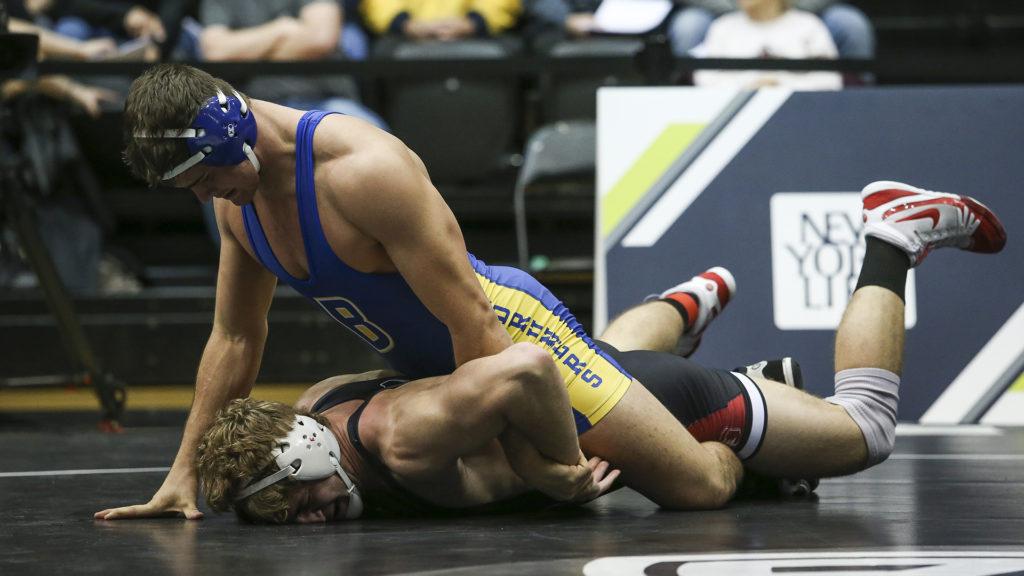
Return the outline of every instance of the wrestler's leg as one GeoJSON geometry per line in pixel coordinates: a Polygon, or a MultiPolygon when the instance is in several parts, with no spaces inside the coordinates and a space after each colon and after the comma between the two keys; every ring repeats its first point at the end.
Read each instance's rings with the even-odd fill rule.
{"type": "MultiPolygon", "coordinates": [[[[768,418],[767,433],[760,452],[747,464],[754,470],[772,475],[799,476],[829,476],[853,473],[864,468],[868,457],[865,439],[860,428],[843,407],[769,381],[758,381],[766,399],[768,418]]],[[[901,372],[904,331],[904,303],[896,293],[878,286],[865,286],[855,291],[846,310],[836,335],[835,364],[836,373],[848,369],[869,368],[883,369],[897,375],[901,372]]]]}
{"type": "Polygon", "coordinates": [[[722,311],[736,291],[736,283],[729,271],[721,267],[714,267],[692,278],[661,293],[656,300],[652,300],[629,309],[614,319],[599,338],[621,351],[644,350],[670,352],[689,357],[699,344],[702,333],[707,327],[722,311]]]}
{"type": "Polygon", "coordinates": [[[675,347],[686,326],[681,315],[666,301],[657,300],[644,303],[627,310],[613,320],[601,335],[599,339],[612,345],[621,351],[644,350],[671,352],[675,347]]]}
{"type": "Polygon", "coordinates": [[[836,394],[823,401],[800,395],[796,391],[764,382],[763,390],[767,400],[769,420],[765,442],[760,453],[748,463],[751,468],[767,473],[824,476],[854,472],[884,461],[892,451],[895,435],[904,335],[904,293],[908,267],[919,265],[933,249],[950,246],[976,252],[998,252],[1005,245],[1005,232],[997,217],[979,202],[968,197],[932,192],[893,182],[875,182],[862,191],[866,237],[866,252],[857,286],[837,332],[835,356],[836,394]]]}
{"type": "MultiPolygon", "coordinates": [[[[755,430],[745,430],[741,437],[734,435],[731,430],[701,429],[704,441],[728,436],[737,440],[753,436],[755,442],[764,434],[757,452],[743,463],[758,473],[776,477],[818,477],[846,474],[861,470],[866,460],[866,448],[860,429],[843,408],[783,384],[752,376],[763,399],[768,426],[755,430]]],[[[716,382],[722,378],[737,378],[722,371],[709,370],[679,357],[658,357],[665,352],[623,351],[606,347],[606,351],[653,392],[684,426],[701,419],[703,409],[709,417],[719,409],[724,416],[714,421],[727,426],[733,419],[725,397],[715,396],[722,384],[716,382]]],[[[902,348],[903,317],[902,300],[891,292],[872,285],[855,292],[837,335],[836,368],[867,367],[891,368],[898,365],[902,348]]],[[[673,307],[657,300],[633,308],[618,318],[600,338],[616,348],[624,341],[627,346],[658,340],[669,342],[680,336],[681,317],[673,307]]],[[[589,449],[588,434],[580,438],[585,451],[589,449]]],[[[747,404],[762,402],[755,391],[747,404]]],[[[619,468],[622,464],[610,456],[600,454],[619,468]]],[[[747,442],[739,441],[733,448],[741,452],[747,442]]],[[[746,419],[753,426],[754,418],[746,419]]]]}
{"type": "Polygon", "coordinates": [[[588,456],[599,456],[621,471],[622,482],[664,507],[678,509],[712,508],[724,505],[733,494],[742,476],[742,466],[730,448],[718,442],[699,443],[668,410],[635,380],[625,394],[608,414],[580,437],[580,445],[588,456]]]}

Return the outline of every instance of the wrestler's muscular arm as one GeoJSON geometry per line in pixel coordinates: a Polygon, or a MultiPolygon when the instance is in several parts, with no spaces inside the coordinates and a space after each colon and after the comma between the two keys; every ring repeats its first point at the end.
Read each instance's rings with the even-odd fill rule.
{"type": "Polygon", "coordinates": [[[498,354],[466,363],[451,375],[423,387],[412,383],[391,393],[394,398],[363,439],[403,483],[443,504],[457,507],[484,504],[524,491],[515,464],[510,468],[501,451],[493,449],[495,441],[514,431],[544,465],[543,475],[526,478],[528,485],[560,500],[589,500],[607,490],[615,478],[614,474],[606,476],[593,474],[580,450],[567,393],[558,370],[545,350],[532,344],[517,344],[498,354]]]}
{"type": "MultiPolygon", "coordinates": [[[[220,225],[222,241],[218,274],[214,323],[198,369],[195,395],[181,443],[172,467],[159,490],[148,503],[105,510],[95,513],[96,519],[111,519],[182,515],[189,519],[199,519],[203,514],[197,509],[197,488],[194,462],[195,450],[202,435],[210,425],[217,411],[232,399],[249,395],[258,372],[267,333],[267,317],[277,279],[264,269],[245,252],[226,226],[220,225]]],[[[218,210],[225,208],[227,203],[223,202],[218,210]]]]}
{"type": "Polygon", "coordinates": [[[384,135],[370,143],[345,163],[337,165],[329,179],[333,186],[345,186],[330,197],[345,218],[363,233],[379,242],[387,252],[391,260],[420,300],[450,331],[457,366],[473,359],[496,353],[511,345],[511,339],[498,321],[467,259],[467,250],[458,222],[427,176],[418,159],[397,139],[384,135]]]}
{"type": "Polygon", "coordinates": [[[200,42],[205,58],[212,61],[227,61],[260,60],[288,61],[325,58],[334,52],[341,32],[342,20],[341,8],[333,2],[315,2],[305,6],[301,11],[298,18],[281,17],[257,26],[233,29],[220,25],[210,26],[204,29],[200,37],[200,42]]]}

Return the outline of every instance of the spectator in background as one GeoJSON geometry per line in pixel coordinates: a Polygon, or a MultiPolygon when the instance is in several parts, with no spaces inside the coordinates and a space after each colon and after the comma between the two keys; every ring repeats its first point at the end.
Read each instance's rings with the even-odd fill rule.
{"type": "Polygon", "coordinates": [[[7,2],[6,7],[9,18],[9,26],[10,32],[15,33],[36,34],[39,38],[39,53],[40,59],[81,60],[93,60],[109,57],[116,53],[116,44],[110,38],[105,38],[88,41],[80,41],[51,31],[33,23],[34,17],[21,2],[7,2]]]}
{"type": "Polygon", "coordinates": [[[114,0],[26,0],[22,5],[27,17],[40,27],[48,29],[65,37],[85,42],[103,39],[122,45],[123,57],[154,62],[159,56],[158,46],[167,40],[167,33],[159,16],[147,6],[139,3],[114,0]]]}
{"type": "MultiPolygon", "coordinates": [[[[704,43],[693,51],[698,56],[713,58],[784,58],[793,59],[816,58],[836,58],[837,52],[826,27],[814,14],[788,8],[788,0],[738,0],[742,10],[726,14],[716,19],[709,29],[704,43]]],[[[741,71],[700,70],[694,73],[694,84],[700,86],[727,86],[753,89],[771,86],[782,86],[806,90],[842,89],[842,77],[836,72],[741,71]]]]}
{"type": "Polygon", "coordinates": [[[422,40],[450,41],[472,37],[484,37],[495,36],[512,28],[517,22],[522,9],[521,0],[363,0],[362,5],[365,20],[372,33],[380,35],[388,34],[405,39],[422,40]]]}
{"type": "MultiPolygon", "coordinates": [[[[35,92],[57,100],[68,102],[79,107],[92,117],[98,116],[101,111],[101,104],[105,102],[115,102],[119,100],[118,94],[108,89],[86,85],[61,75],[45,75],[34,81],[13,80],[3,83],[0,87],[0,99],[9,100],[26,93],[35,92]]],[[[51,32],[19,18],[11,17],[7,23],[10,33],[35,34],[39,37],[38,56],[40,60],[49,59],[86,60],[100,58],[112,54],[116,49],[113,43],[108,40],[82,42],[51,32]]],[[[6,6],[11,14],[19,14],[13,8],[13,3],[6,6]]]]}
{"type": "MultiPolygon", "coordinates": [[[[0,83],[0,103],[10,108],[10,121],[1,137],[5,139],[5,151],[11,150],[25,158],[19,166],[29,177],[34,192],[32,204],[40,236],[47,249],[66,288],[74,295],[87,296],[99,293],[134,292],[140,290],[140,282],[127,271],[121,261],[106,250],[103,236],[104,228],[112,224],[111,217],[100,199],[96,178],[81,152],[69,123],[66,102],[81,109],[95,119],[101,112],[101,103],[119,100],[118,94],[107,89],[82,84],[65,76],[45,75],[33,80],[15,79],[0,83]]],[[[10,7],[13,14],[24,17],[31,16],[17,3],[7,4],[0,0],[0,31],[39,36],[38,58],[90,59],[114,51],[113,42],[81,42],[41,28],[21,18],[6,18],[10,7]]],[[[33,286],[37,281],[29,270],[19,271],[19,264],[6,261],[0,271],[0,285],[33,286]]],[[[0,227],[0,235],[17,246],[18,240],[0,227]]]]}
{"type": "MultiPolygon", "coordinates": [[[[875,51],[875,39],[873,26],[865,14],[854,6],[834,0],[792,0],[792,7],[819,15],[828,30],[841,58],[873,58],[875,51]]],[[[715,17],[738,9],[737,0],[683,0],[684,6],[673,16],[669,29],[670,39],[673,51],[678,56],[686,56],[694,48],[703,42],[711,24],[715,17]]]]}
{"type": "MultiPolygon", "coordinates": [[[[262,0],[258,2],[247,0],[201,0],[199,13],[202,30],[198,39],[203,58],[209,61],[289,61],[335,59],[342,57],[341,44],[343,8],[336,0],[262,0]]],[[[254,97],[301,109],[318,109],[335,111],[359,117],[385,129],[385,124],[379,116],[357,102],[358,90],[351,78],[343,76],[326,76],[314,78],[303,76],[278,76],[253,79],[246,88],[246,92],[254,97]]]]}
{"type": "Polygon", "coordinates": [[[524,9],[527,21],[524,32],[536,52],[545,52],[554,44],[567,38],[576,39],[589,37],[596,32],[595,13],[602,0],[525,0],[524,9]]]}
{"type": "Polygon", "coordinates": [[[112,37],[120,41],[131,39],[148,38],[157,43],[162,43],[166,38],[166,31],[161,20],[154,10],[157,2],[145,2],[141,3],[112,0],[27,0],[26,5],[30,7],[35,5],[43,9],[50,8],[57,17],[53,27],[56,32],[82,40],[98,37],[112,37]]]}
{"type": "MultiPolygon", "coordinates": [[[[200,30],[198,34],[200,57],[208,61],[287,61],[341,59],[346,52],[343,36],[344,7],[336,0],[201,0],[199,7],[200,30]]],[[[245,86],[245,92],[254,97],[305,110],[317,109],[334,111],[360,118],[386,130],[388,126],[380,116],[358,102],[358,90],[354,81],[348,76],[273,76],[253,79],[245,86]]],[[[220,239],[214,218],[212,202],[203,205],[204,219],[211,238],[219,246],[220,239]]],[[[361,52],[365,58],[368,47],[348,48],[348,53],[361,52]]]]}

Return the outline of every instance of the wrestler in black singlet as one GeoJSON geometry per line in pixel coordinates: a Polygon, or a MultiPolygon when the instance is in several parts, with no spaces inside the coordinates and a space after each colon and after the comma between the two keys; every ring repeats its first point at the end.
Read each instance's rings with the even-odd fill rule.
{"type": "Polygon", "coordinates": [[[360,485],[365,507],[364,515],[383,516],[423,516],[481,514],[518,512],[542,509],[559,505],[559,503],[537,492],[533,491],[492,503],[464,508],[446,508],[428,501],[399,484],[384,463],[367,449],[361,441],[358,430],[359,420],[365,408],[378,392],[404,385],[408,380],[396,378],[379,378],[370,380],[350,383],[331,390],[314,403],[311,412],[320,413],[345,402],[358,399],[363,402],[349,418],[346,427],[349,441],[376,477],[377,482],[383,489],[367,489],[360,485]]]}

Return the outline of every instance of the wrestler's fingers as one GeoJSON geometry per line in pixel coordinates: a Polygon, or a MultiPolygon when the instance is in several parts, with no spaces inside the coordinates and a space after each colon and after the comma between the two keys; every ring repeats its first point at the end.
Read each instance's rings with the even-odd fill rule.
{"type": "Polygon", "coordinates": [[[128,506],[104,510],[94,514],[94,519],[109,520],[144,518],[182,516],[192,521],[203,518],[203,513],[193,505],[177,508],[166,508],[148,503],[146,504],[128,506]]]}
{"type": "Polygon", "coordinates": [[[580,493],[576,501],[580,503],[591,501],[603,495],[612,489],[615,481],[620,476],[620,471],[616,469],[606,474],[609,464],[603,461],[599,467],[600,475],[595,471],[592,481],[585,490],[580,493]]]}
{"type": "Polygon", "coordinates": [[[187,509],[182,512],[186,519],[191,520],[198,520],[203,518],[203,513],[195,507],[192,507],[187,509]]]}
{"type": "Polygon", "coordinates": [[[601,490],[595,498],[608,492],[613,486],[615,482],[620,475],[621,471],[615,468],[596,483],[601,490]]]}
{"type": "Polygon", "coordinates": [[[610,467],[610,463],[600,458],[595,456],[590,459],[587,463],[587,467],[596,475],[600,469],[602,474],[603,474],[606,469],[610,467]]]}
{"type": "Polygon", "coordinates": [[[95,519],[109,520],[113,519],[139,517],[148,515],[152,513],[152,507],[148,505],[131,505],[103,510],[93,515],[95,519]]]}
{"type": "Polygon", "coordinates": [[[120,507],[103,511],[102,515],[98,519],[109,520],[150,517],[167,514],[174,511],[166,510],[148,504],[135,505],[120,507]]]}

